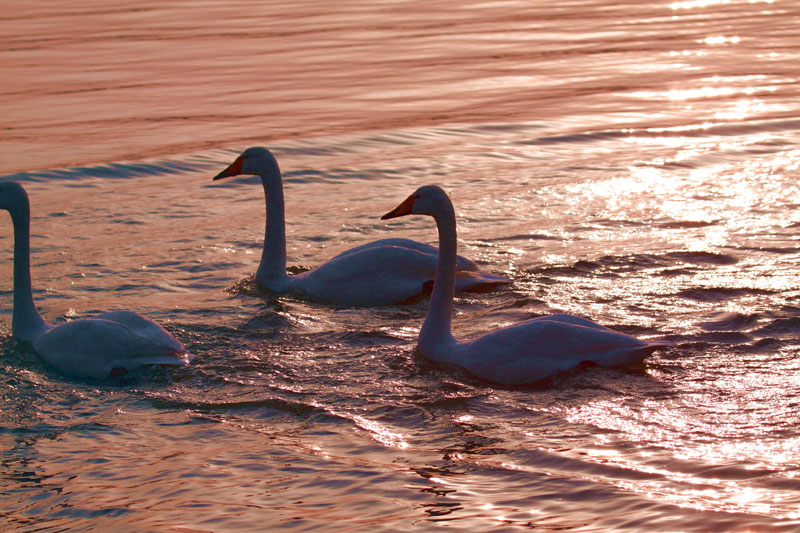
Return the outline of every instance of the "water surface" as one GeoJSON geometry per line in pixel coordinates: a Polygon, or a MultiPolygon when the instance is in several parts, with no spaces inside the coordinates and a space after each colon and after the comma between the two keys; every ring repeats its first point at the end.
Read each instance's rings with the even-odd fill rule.
{"type": "Polygon", "coordinates": [[[28,346],[11,339],[11,219],[0,225],[2,357],[0,361],[0,523],[14,530],[421,530],[523,530],[763,531],[800,529],[798,430],[800,303],[797,232],[800,225],[797,8],[791,1],[712,1],[614,4],[583,0],[547,6],[526,2],[377,2],[266,4],[257,2],[124,4],[41,2],[8,6],[0,25],[3,178],[24,183],[32,203],[32,266],[36,301],[46,318],[57,322],[113,309],[133,309],[161,322],[197,356],[188,368],[149,370],[120,382],[91,382],[63,377],[41,363],[28,346]],[[500,388],[417,357],[412,350],[428,302],[376,309],[340,309],[261,292],[252,284],[263,238],[264,192],[253,178],[212,183],[210,179],[250,144],[272,148],[284,171],[289,262],[294,272],[314,266],[341,251],[377,238],[401,236],[436,243],[432,220],[416,216],[386,223],[378,219],[422,183],[442,184],[456,203],[461,253],[514,280],[506,289],[458,298],[453,327],[459,339],[548,312],[571,312],[643,338],[667,338],[676,345],[631,368],[578,370],[527,388],[500,388]]]}

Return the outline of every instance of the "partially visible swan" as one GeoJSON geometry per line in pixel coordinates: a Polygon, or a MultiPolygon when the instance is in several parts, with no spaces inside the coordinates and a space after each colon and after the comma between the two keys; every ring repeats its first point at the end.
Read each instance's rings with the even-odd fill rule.
{"type": "MultiPolygon", "coordinates": [[[[293,276],[286,274],[286,249],[283,188],[281,172],[273,155],[266,148],[254,147],[246,150],[213,179],[217,180],[238,175],[256,175],[261,178],[266,198],[266,229],[261,259],[256,275],[256,281],[265,288],[276,293],[295,293],[320,302],[351,307],[381,306],[401,303],[424,293],[433,281],[436,269],[437,251],[435,247],[407,239],[385,239],[371,242],[343,252],[315,269],[293,276]]],[[[462,257],[456,257],[456,290],[478,290],[509,282],[505,277],[479,272],[476,263],[462,257]]]]}
{"type": "Polygon", "coordinates": [[[383,220],[413,214],[431,215],[436,222],[439,235],[439,257],[435,281],[427,315],[420,331],[417,350],[424,356],[434,361],[458,365],[476,377],[505,385],[520,385],[537,381],[585,362],[590,362],[603,366],[623,365],[641,360],[655,350],[671,344],[665,341],[645,342],[599,325],[587,319],[565,314],[558,314],[529,320],[497,330],[467,342],[458,342],[451,333],[451,320],[454,292],[456,247],[456,222],[453,206],[447,194],[437,185],[422,186],[393,210],[383,216],[383,220]]]}
{"type": "Polygon", "coordinates": [[[16,182],[0,182],[0,207],[10,213],[14,229],[14,290],[12,324],[12,335],[21,340],[31,342],[34,349],[45,361],[61,372],[80,377],[106,378],[140,366],[153,364],[184,365],[188,362],[188,354],[181,343],[158,325],[134,312],[120,311],[105,313],[93,318],[76,320],[57,325],[46,324],[33,303],[30,272],[30,211],[28,198],[24,188],[16,182]]]}

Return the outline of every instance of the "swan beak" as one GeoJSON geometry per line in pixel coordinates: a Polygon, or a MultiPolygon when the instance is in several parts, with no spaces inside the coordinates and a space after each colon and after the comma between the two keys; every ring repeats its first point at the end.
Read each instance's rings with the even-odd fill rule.
{"type": "Polygon", "coordinates": [[[238,175],[242,173],[242,168],[244,160],[244,156],[239,156],[224,170],[214,177],[212,181],[215,181],[221,179],[238,175]]]}
{"type": "Polygon", "coordinates": [[[381,220],[385,220],[399,217],[411,214],[413,214],[413,208],[415,201],[418,197],[417,195],[413,194],[410,196],[394,209],[381,217],[381,220]]]}

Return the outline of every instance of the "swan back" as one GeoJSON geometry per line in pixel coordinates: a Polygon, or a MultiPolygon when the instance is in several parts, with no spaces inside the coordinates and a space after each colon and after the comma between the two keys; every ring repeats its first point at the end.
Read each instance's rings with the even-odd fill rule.
{"type": "Polygon", "coordinates": [[[458,364],[477,377],[505,385],[517,385],[534,382],[587,363],[603,366],[621,366],[641,361],[655,350],[669,346],[671,343],[663,341],[643,341],[579,317],[559,314],[524,321],[489,333],[470,341],[461,343],[448,354],[450,362],[458,364]]]}
{"type": "Polygon", "coordinates": [[[118,311],[87,319],[74,320],[51,328],[33,340],[33,347],[42,358],[59,371],[73,376],[106,379],[119,370],[130,370],[143,365],[162,364],[181,366],[188,362],[188,354],[180,342],[158,325],[136,313],[127,311],[118,311]]]}

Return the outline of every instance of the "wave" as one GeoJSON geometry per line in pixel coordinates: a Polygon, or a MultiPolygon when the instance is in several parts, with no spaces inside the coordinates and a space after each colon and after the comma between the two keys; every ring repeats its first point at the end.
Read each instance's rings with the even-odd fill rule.
{"type": "Polygon", "coordinates": [[[730,265],[738,263],[738,258],[725,254],[711,252],[697,251],[678,251],[666,254],[666,257],[679,260],[686,263],[695,264],[730,265]]]}
{"type": "Polygon", "coordinates": [[[136,177],[159,176],[204,171],[211,171],[219,166],[217,162],[206,155],[197,155],[179,159],[163,159],[146,162],[125,162],[104,164],[63,169],[35,171],[31,172],[20,172],[4,176],[2,179],[26,182],[41,182],[55,180],[64,180],[73,181],[90,178],[117,179],[127,179],[136,177]]]}
{"type": "Polygon", "coordinates": [[[699,325],[704,329],[708,331],[740,331],[752,327],[758,322],[761,317],[757,314],[746,314],[734,312],[728,313],[720,313],[716,319],[700,323],[699,325]]]}
{"type": "Polygon", "coordinates": [[[569,276],[593,274],[605,277],[614,276],[619,274],[651,269],[663,269],[659,275],[679,275],[696,272],[691,268],[686,268],[686,265],[695,266],[723,266],[737,264],[739,259],[731,255],[712,252],[696,251],[676,251],[663,254],[642,254],[608,255],[592,260],[581,259],[570,265],[544,265],[529,270],[531,274],[558,276],[569,276]]]}
{"type": "Polygon", "coordinates": [[[542,145],[568,143],[582,143],[620,139],[643,138],[682,137],[733,136],[750,135],[760,133],[777,133],[785,131],[795,131],[800,129],[800,120],[794,118],[757,121],[741,122],[728,122],[689,124],[667,127],[637,128],[629,128],[614,130],[582,132],[564,135],[545,136],[533,139],[518,141],[514,144],[523,145],[542,145]]]}
{"type": "MultiPolygon", "coordinates": [[[[776,119],[762,121],[691,124],[660,128],[625,128],[554,135],[535,136],[544,128],[541,124],[527,122],[519,123],[492,123],[452,126],[434,126],[336,136],[311,140],[286,140],[268,145],[278,158],[300,159],[350,157],[403,146],[423,146],[453,140],[490,136],[497,142],[503,139],[508,146],[528,146],[581,143],[604,143],[615,140],[624,141],[641,138],[731,136],[800,130],[800,119],[776,119]]],[[[109,162],[94,165],[13,173],[0,178],[25,182],[68,181],[74,186],[88,186],[77,183],[86,179],[122,179],[204,172],[209,174],[209,181],[204,187],[240,187],[259,180],[254,176],[212,184],[210,177],[232,161],[244,146],[229,149],[219,148],[196,153],[177,154],[171,157],[150,160],[109,162]]],[[[289,183],[372,181],[377,174],[385,178],[405,179],[419,169],[415,167],[398,168],[392,163],[386,168],[350,168],[338,166],[316,165],[312,162],[305,168],[285,168],[284,180],[289,183]]],[[[671,221],[659,223],[663,228],[674,229],[696,228],[718,223],[718,221],[671,221]]],[[[428,175],[450,175],[453,163],[441,163],[438,171],[428,175]]],[[[522,153],[502,155],[519,160],[532,160],[532,156],[522,153]]],[[[687,161],[668,162],[664,165],[690,167],[697,166],[687,161]]],[[[496,152],[483,153],[486,158],[497,157],[496,152]]],[[[775,145],[774,150],[783,148],[775,145]]]]}
{"type": "Polygon", "coordinates": [[[790,317],[788,318],[779,318],[775,319],[768,324],[754,331],[755,334],[766,336],[775,336],[779,337],[790,336],[796,336],[800,337],[800,317],[790,317]]]}
{"type": "Polygon", "coordinates": [[[208,413],[217,412],[252,411],[266,408],[267,409],[295,415],[307,415],[311,413],[325,411],[307,403],[272,397],[248,400],[228,401],[179,400],[166,397],[155,397],[150,400],[153,406],[158,409],[185,410],[199,411],[208,413]]]}
{"type": "Polygon", "coordinates": [[[747,247],[741,246],[736,248],[738,250],[752,252],[757,252],[777,254],[793,254],[800,253],[800,247],[747,247]]]}
{"type": "Polygon", "coordinates": [[[718,302],[753,295],[765,295],[774,294],[774,291],[752,288],[707,287],[693,288],[682,290],[676,293],[676,296],[693,300],[704,302],[718,302]]]}

